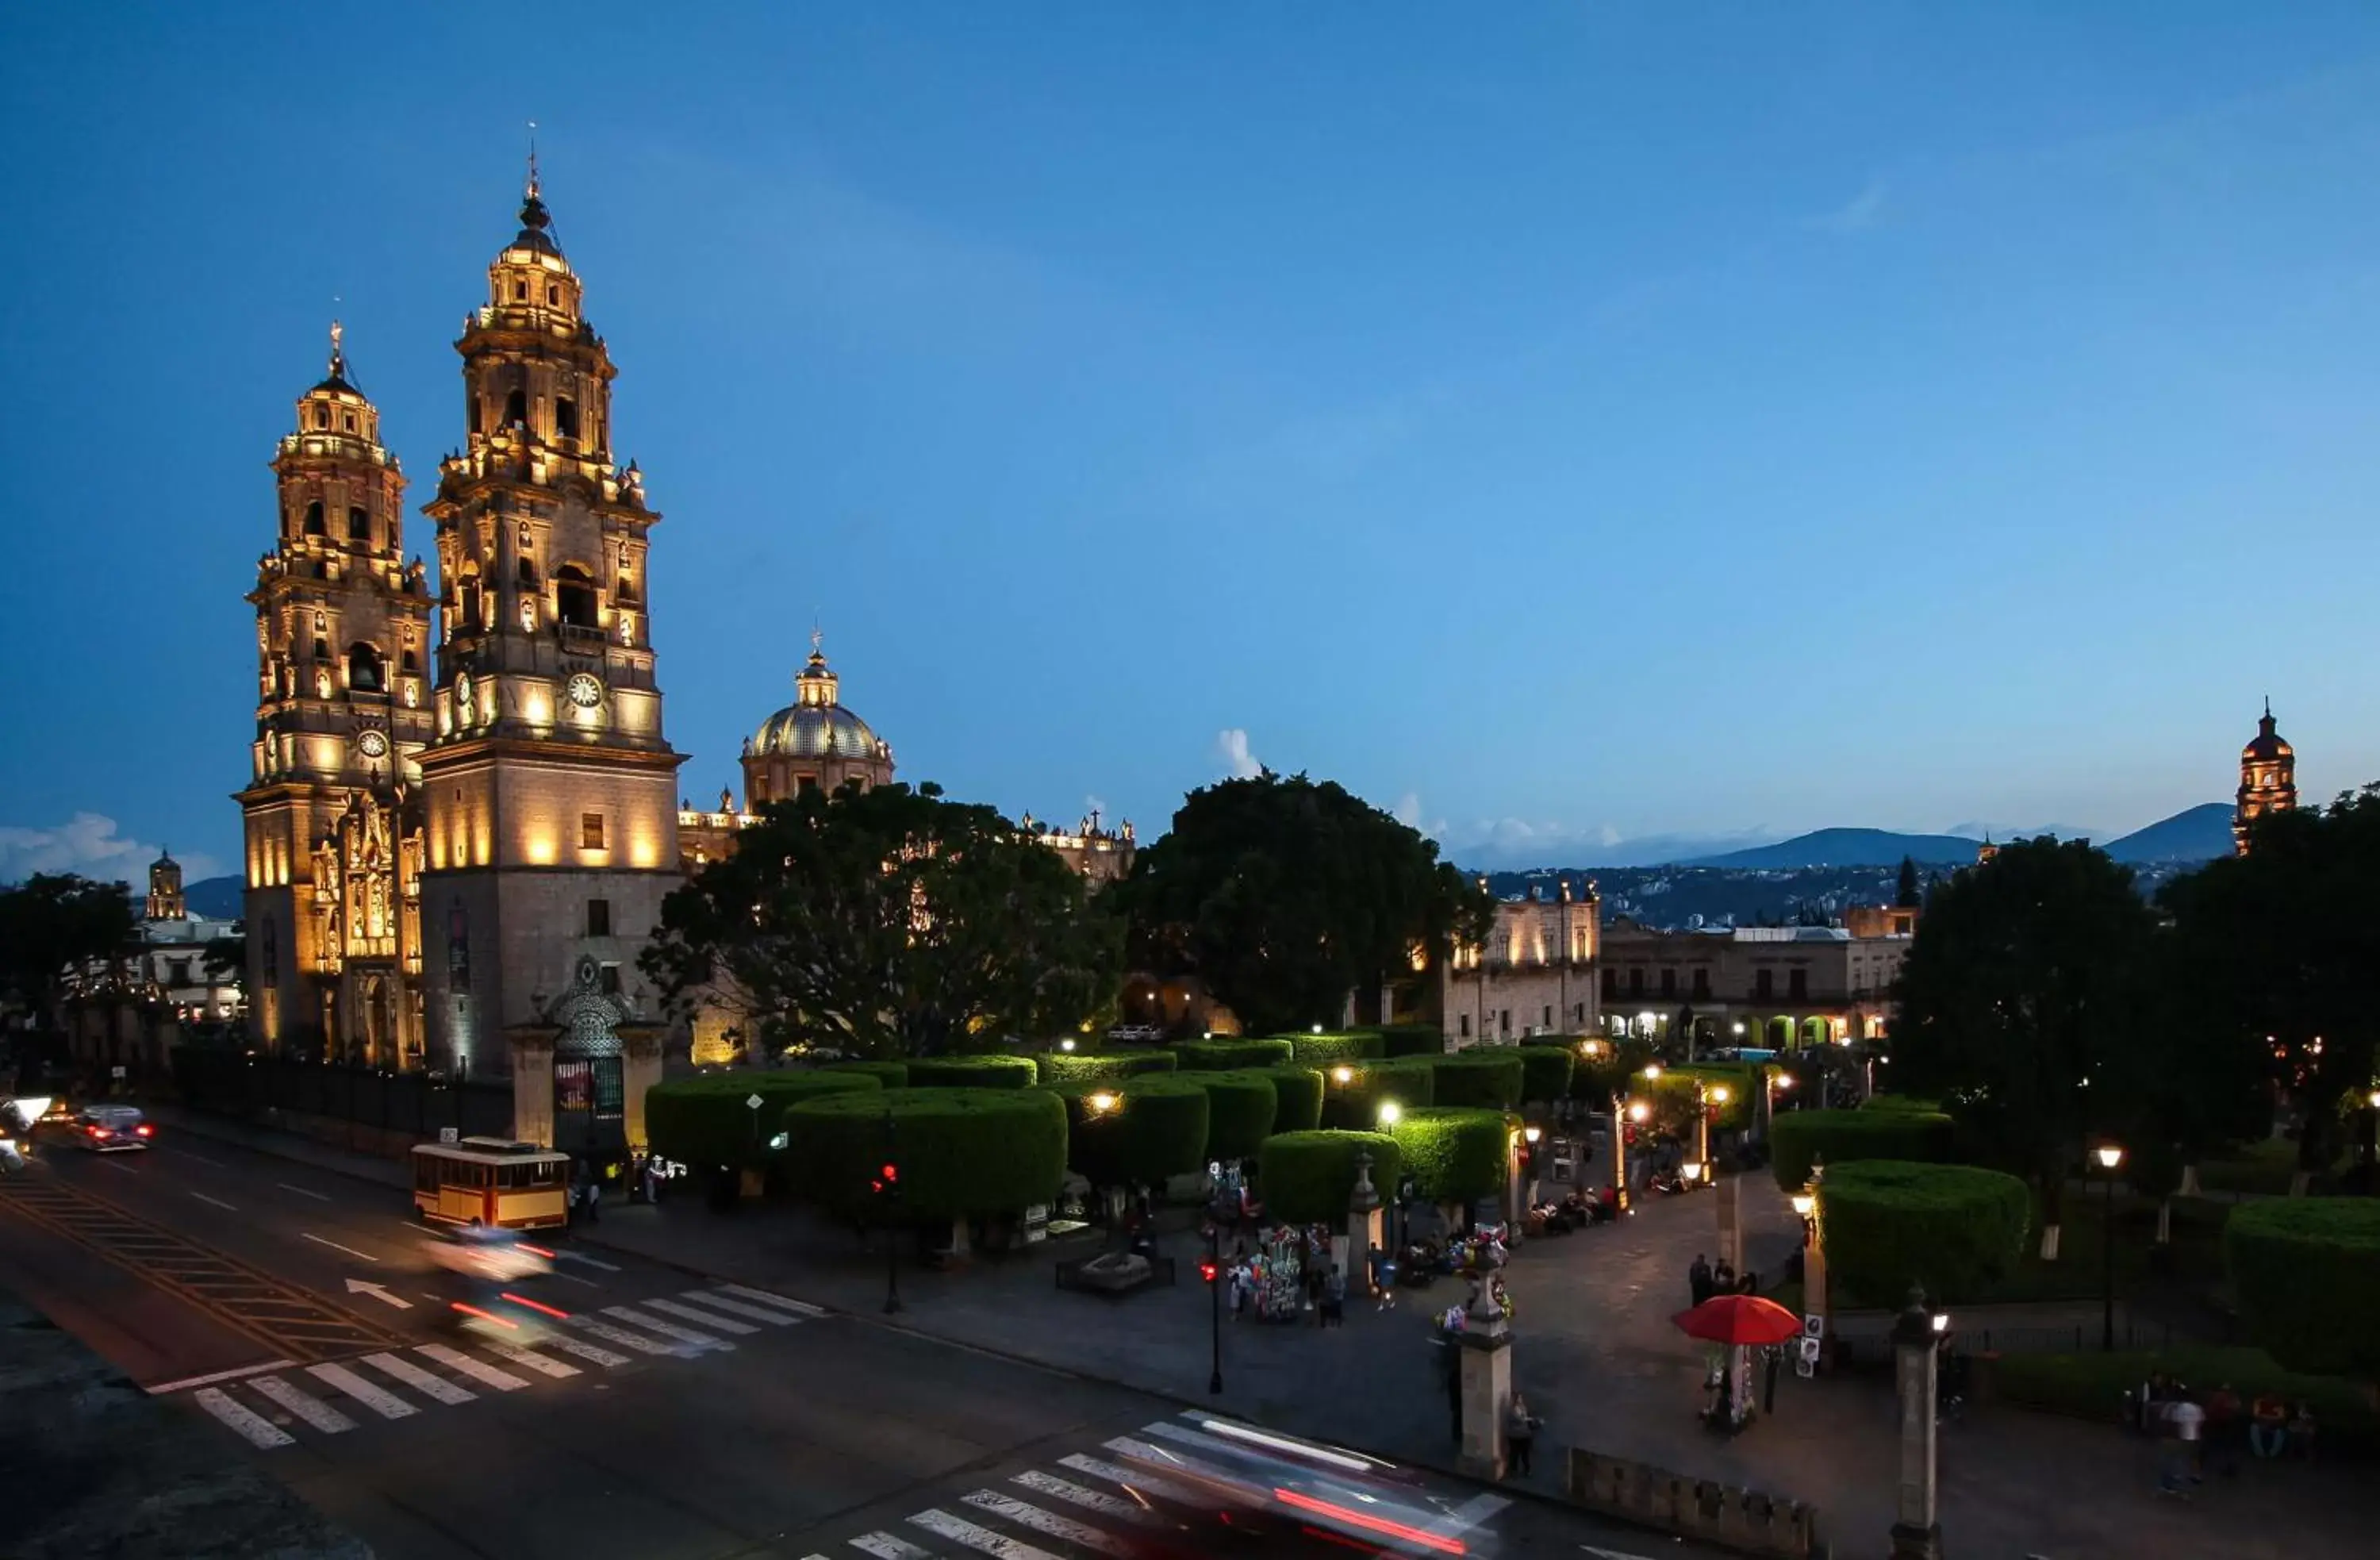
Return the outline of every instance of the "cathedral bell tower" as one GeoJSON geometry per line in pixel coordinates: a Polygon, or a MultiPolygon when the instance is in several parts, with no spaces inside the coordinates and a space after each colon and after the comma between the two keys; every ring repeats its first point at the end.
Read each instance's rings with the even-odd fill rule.
{"type": "Polygon", "coordinates": [[[2289,744],[2278,736],[2267,699],[2256,737],[2242,749],[2233,830],[2237,855],[2248,854],[2251,822],[2264,814],[2295,810],[2298,791],[2294,782],[2294,753],[2289,744]]]}
{"type": "Polygon", "coordinates": [[[419,881],[422,847],[414,762],[432,732],[427,673],[431,602],[421,564],[401,560],[403,477],[397,461],[379,442],[379,413],[354,383],[334,323],[327,375],[297,401],[297,428],[282,439],[272,465],[278,481],[279,533],[274,550],[261,556],[254,591],[259,677],[250,783],[243,792],[248,981],[256,1027],[268,1048],[321,1051],[390,1068],[415,1066],[421,1051],[419,881]]]}
{"type": "Polygon", "coordinates": [[[635,995],[635,956],[658,921],[661,900],[679,880],[674,773],[682,759],[666,742],[649,621],[648,534],[660,517],[647,506],[637,467],[614,465],[609,394],[615,372],[605,344],[584,317],[582,285],[557,244],[532,160],[518,232],[488,267],[488,301],[466,317],[460,338],[466,445],[442,462],[437,494],[423,509],[436,522],[441,589],[431,738],[419,758],[429,849],[423,887],[432,1062],[489,1075],[512,1066],[506,1032],[540,1022],[540,998],[567,991],[589,961],[602,990],[635,995]]]}

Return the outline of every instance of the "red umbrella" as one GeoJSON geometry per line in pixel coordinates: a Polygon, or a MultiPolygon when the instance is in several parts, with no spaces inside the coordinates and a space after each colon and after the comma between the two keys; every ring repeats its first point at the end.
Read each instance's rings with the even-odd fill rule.
{"type": "Polygon", "coordinates": [[[1690,1336],[1729,1346],[1759,1346],[1779,1344],[1799,1336],[1803,1329],[1802,1320],[1791,1311],[1771,1300],[1755,1296],[1734,1294],[1717,1297],[1672,1317],[1673,1322],[1690,1336]]]}

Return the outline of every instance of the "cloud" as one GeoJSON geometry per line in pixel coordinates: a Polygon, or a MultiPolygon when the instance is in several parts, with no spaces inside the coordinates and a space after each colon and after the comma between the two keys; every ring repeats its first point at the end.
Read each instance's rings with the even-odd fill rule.
{"type": "MultiPolygon", "coordinates": [[[[145,884],[147,865],[163,852],[160,847],[118,835],[116,820],[98,813],[78,812],[67,823],[53,827],[0,826],[0,883],[18,882],[35,873],[74,872],[103,881],[118,880],[145,884]]],[[[177,859],[184,867],[186,882],[214,875],[216,862],[202,854],[187,854],[177,859]]]]}
{"type": "Polygon", "coordinates": [[[1422,828],[1422,812],[1420,799],[1416,792],[1407,791],[1399,800],[1392,810],[1392,816],[1408,827],[1418,830],[1422,828]]]}
{"type": "Polygon", "coordinates": [[[1248,733],[1243,728],[1228,728],[1218,733],[1215,743],[1215,750],[1231,777],[1244,779],[1257,777],[1262,771],[1262,765],[1250,750],[1248,733]]]}
{"type": "Polygon", "coordinates": [[[1888,199],[1888,187],[1881,177],[1874,177],[1849,201],[1833,211],[1809,219],[1807,225],[1815,229],[1843,234],[1861,232],[1879,225],[1888,199]]]}

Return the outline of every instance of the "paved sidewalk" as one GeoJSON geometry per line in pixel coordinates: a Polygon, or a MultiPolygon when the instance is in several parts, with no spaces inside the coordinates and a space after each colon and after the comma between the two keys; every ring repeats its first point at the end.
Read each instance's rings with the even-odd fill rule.
{"type": "MultiPolygon", "coordinates": [[[[887,1317],[885,1252],[797,1209],[746,1203],[724,1214],[683,1193],[657,1206],[615,1203],[573,1236],[710,1277],[747,1282],[969,1347],[1158,1393],[1422,1465],[1450,1468],[1455,1447],[1427,1317],[1462,1297],[1454,1281],[1404,1292],[1390,1312],[1351,1300],[1343,1330],[1244,1322],[1221,1324],[1223,1394],[1207,1396],[1212,1330],[1208,1289],[1196,1280],[1195,1236],[1167,1235],[1160,1249],[1177,1258],[1181,1285],[1115,1300],[1054,1289],[1054,1262],[1097,1249],[1096,1237],[1075,1236],[944,1273],[919,1268],[905,1245],[896,1273],[904,1310],[887,1317]]],[[[1893,1515],[1895,1407],[1883,1374],[1849,1373],[1804,1383],[1783,1371],[1775,1414],[1731,1440],[1712,1435],[1695,1420],[1706,1356],[1668,1320],[1689,1302],[1684,1273],[1695,1252],[1716,1250],[1716,1198],[1706,1194],[1645,1200],[1629,1222],[1524,1245],[1507,1273],[1516,1309],[1515,1380],[1547,1422],[1536,1475],[1521,1486],[1548,1495],[1559,1490],[1558,1447],[1573,1444],[1815,1504],[1837,1555],[1879,1554],[1893,1515]]],[[[1942,1521],[1958,1553],[2010,1559],[2213,1556],[2232,1560],[2358,1560],[2370,1553],[2352,1468],[2253,1464],[2235,1479],[2215,1478],[2186,1504],[2155,1495],[2152,1446],[2115,1429],[2009,1408],[1981,1407],[1943,1432],[1942,1521]]],[[[1769,1179],[1748,1176],[1741,1192],[1748,1257],[1759,1274],[1779,1273],[1799,1238],[1799,1222],[1769,1179]]],[[[342,1173],[402,1183],[403,1168],[278,1133],[187,1116],[182,1125],[342,1173]]]]}

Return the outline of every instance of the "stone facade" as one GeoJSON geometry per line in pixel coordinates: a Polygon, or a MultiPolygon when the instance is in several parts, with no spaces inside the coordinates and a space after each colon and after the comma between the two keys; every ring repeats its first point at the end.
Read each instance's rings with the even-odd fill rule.
{"type": "Polygon", "coordinates": [[[1881,1038],[1890,1016],[1890,992],[1914,932],[1915,912],[1882,910],[1858,920],[1864,935],[1849,928],[1742,928],[1716,932],[1660,932],[1621,920],[1607,932],[1597,985],[1609,1029],[1683,1041],[1680,1026],[1691,1026],[1694,1046],[1749,1046],[1779,1049],[1881,1038]]]}
{"type": "Polygon", "coordinates": [[[2233,831],[2237,854],[2247,854],[2249,827],[2253,820],[2265,814],[2293,810],[2297,803],[2293,748],[2277,735],[2276,722],[2267,701],[2257,736],[2243,748],[2240,760],[2240,784],[2237,794],[2233,831]]]}
{"type": "Polygon", "coordinates": [[[1502,901],[1498,905],[1493,927],[1484,945],[1461,945],[1451,950],[1444,979],[1439,982],[1440,1010],[1434,1020],[1454,1048],[1485,1042],[1514,1042],[1534,1035],[1588,1033],[1600,1028],[1600,1009],[1596,975],[1601,956],[1599,897],[1591,885],[1583,897],[1573,898],[1565,884],[1557,898],[1502,901]]]}

